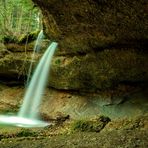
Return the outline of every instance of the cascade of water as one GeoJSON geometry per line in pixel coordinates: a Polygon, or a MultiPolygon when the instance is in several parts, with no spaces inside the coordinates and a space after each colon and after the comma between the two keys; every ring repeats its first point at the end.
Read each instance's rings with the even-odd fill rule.
{"type": "Polygon", "coordinates": [[[57,43],[53,41],[46,51],[40,61],[35,71],[27,89],[23,102],[22,106],[19,111],[18,116],[12,116],[0,115],[0,124],[10,125],[24,127],[43,127],[48,125],[51,123],[47,123],[38,119],[38,113],[39,107],[41,100],[42,95],[45,88],[47,79],[48,79],[48,75],[50,68],[52,57],[54,53],[57,46],[57,43]]]}
{"type": "Polygon", "coordinates": [[[24,100],[24,101],[20,110],[18,114],[20,117],[24,117],[36,119],[38,116],[38,110],[41,98],[42,95],[45,88],[46,83],[50,67],[51,60],[57,46],[57,43],[53,41],[46,51],[40,61],[37,67],[31,80],[25,95],[24,100]]]}
{"type": "Polygon", "coordinates": [[[33,51],[33,52],[30,65],[28,72],[26,85],[27,85],[28,87],[31,76],[32,69],[33,65],[33,61],[35,56],[35,52],[39,52],[40,48],[41,48],[41,44],[42,40],[44,37],[43,30],[41,30],[40,33],[39,33],[36,41],[35,44],[33,51]]]}

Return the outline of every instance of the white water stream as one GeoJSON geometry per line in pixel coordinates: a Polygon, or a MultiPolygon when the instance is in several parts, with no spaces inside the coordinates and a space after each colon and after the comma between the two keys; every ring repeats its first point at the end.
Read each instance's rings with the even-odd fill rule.
{"type": "Polygon", "coordinates": [[[52,58],[54,53],[57,46],[57,44],[56,42],[52,42],[42,57],[33,75],[26,92],[24,98],[23,103],[17,116],[7,116],[1,115],[0,118],[0,124],[11,125],[15,126],[28,127],[43,127],[48,125],[49,123],[39,120],[39,106],[41,102],[42,95],[45,89],[47,80],[48,80],[48,76],[50,68],[52,58]]]}
{"type": "Polygon", "coordinates": [[[26,87],[27,86],[29,85],[30,78],[31,80],[31,75],[33,64],[34,59],[35,55],[35,52],[39,52],[41,47],[41,43],[44,37],[43,30],[41,30],[40,33],[39,33],[36,41],[35,44],[33,51],[33,52],[30,65],[27,77],[26,87]]]}

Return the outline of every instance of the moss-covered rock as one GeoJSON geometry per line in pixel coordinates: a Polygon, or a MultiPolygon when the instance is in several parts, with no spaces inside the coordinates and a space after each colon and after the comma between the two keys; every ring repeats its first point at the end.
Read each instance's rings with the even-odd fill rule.
{"type": "Polygon", "coordinates": [[[31,32],[27,34],[23,34],[18,40],[18,44],[24,44],[29,43],[37,39],[37,37],[40,31],[38,29],[37,31],[31,32]]]}
{"type": "MultiPolygon", "coordinates": [[[[5,79],[9,84],[9,80],[13,80],[15,81],[20,79],[21,81],[21,78],[24,82],[23,78],[24,79],[28,72],[29,67],[32,59],[32,55],[29,53],[22,53],[18,52],[14,53],[10,52],[12,53],[7,54],[2,58],[0,58],[0,76],[2,80],[5,79]]],[[[33,67],[35,67],[37,63],[40,58],[41,55],[39,54],[38,53],[35,57],[34,61],[33,62],[33,67]]]]}
{"type": "MultiPolygon", "coordinates": [[[[6,44],[5,45],[8,51],[15,52],[13,53],[18,52],[28,52],[26,51],[30,52],[33,51],[36,43],[36,41],[32,41],[32,42],[25,44],[12,43],[6,44]]],[[[44,52],[47,48],[49,45],[49,40],[42,40],[42,42],[40,44],[40,51],[37,52],[44,52]]]]}
{"type": "Polygon", "coordinates": [[[100,116],[99,118],[91,120],[83,120],[85,119],[81,120],[78,120],[73,122],[71,126],[71,130],[74,131],[90,132],[99,132],[104,128],[107,123],[111,121],[108,117],[100,116]]]}
{"type": "Polygon", "coordinates": [[[39,135],[37,133],[32,131],[28,129],[23,129],[17,133],[16,136],[17,137],[37,137],[39,135]]]}
{"type": "Polygon", "coordinates": [[[136,50],[130,49],[116,49],[108,50],[107,49],[100,52],[93,53],[84,55],[64,56],[56,56],[53,60],[53,62],[49,79],[49,85],[55,88],[62,89],[66,89],[84,91],[94,91],[102,89],[112,88],[122,83],[127,83],[131,84],[138,83],[147,83],[148,79],[148,65],[147,58],[148,60],[148,55],[136,50]]]}

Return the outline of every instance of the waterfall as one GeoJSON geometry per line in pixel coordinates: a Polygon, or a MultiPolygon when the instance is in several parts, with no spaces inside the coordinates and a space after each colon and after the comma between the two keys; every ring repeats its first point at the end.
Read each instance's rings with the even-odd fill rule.
{"type": "Polygon", "coordinates": [[[44,37],[43,30],[41,30],[40,33],[39,33],[36,41],[35,44],[33,51],[33,54],[32,54],[30,66],[28,72],[26,85],[27,85],[28,87],[31,76],[32,69],[33,65],[33,61],[35,56],[35,52],[39,52],[40,48],[41,48],[41,44],[42,40],[44,37]]]}
{"type": "Polygon", "coordinates": [[[24,98],[24,101],[20,110],[18,114],[21,117],[25,117],[33,119],[36,119],[38,116],[38,111],[42,95],[45,88],[46,83],[48,78],[49,68],[50,70],[50,65],[52,58],[53,55],[57,46],[57,43],[53,41],[46,51],[40,61],[36,69],[28,87],[24,98]]]}
{"type": "Polygon", "coordinates": [[[52,42],[45,52],[36,68],[28,87],[24,97],[23,103],[17,116],[0,115],[0,124],[23,127],[43,127],[49,125],[50,123],[45,122],[38,119],[39,115],[38,113],[39,109],[39,106],[41,102],[42,95],[45,89],[46,83],[48,79],[48,75],[50,68],[52,57],[54,53],[57,46],[57,44],[56,42],[52,42]]]}

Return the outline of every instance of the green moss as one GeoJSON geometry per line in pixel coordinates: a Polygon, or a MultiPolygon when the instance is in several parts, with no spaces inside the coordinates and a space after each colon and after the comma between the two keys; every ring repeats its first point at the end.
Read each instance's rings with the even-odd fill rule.
{"type": "Polygon", "coordinates": [[[100,132],[110,120],[108,117],[100,116],[99,118],[92,120],[83,120],[85,119],[81,120],[77,120],[72,123],[71,128],[72,131],[76,131],[87,132],[85,131],[90,132],[100,132]]]}
{"type": "Polygon", "coordinates": [[[2,110],[1,108],[0,113],[1,114],[13,114],[17,112],[19,108],[19,106],[12,107],[12,106],[8,108],[2,110]]]}
{"type": "Polygon", "coordinates": [[[23,34],[18,40],[18,43],[21,44],[25,44],[27,42],[31,42],[35,40],[36,40],[37,37],[39,33],[39,30],[36,31],[32,32],[31,32],[27,34],[23,34]]]}
{"type": "Polygon", "coordinates": [[[15,109],[6,109],[4,110],[0,110],[0,113],[3,114],[8,114],[13,112],[13,113],[18,111],[15,109]]]}
{"type": "Polygon", "coordinates": [[[61,62],[60,58],[59,60],[58,58],[55,62],[55,64],[59,65],[61,62]]]}
{"type": "Polygon", "coordinates": [[[29,43],[35,40],[36,40],[37,37],[39,33],[39,30],[31,32],[30,32],[26,34],[24,34],[19,37],[11,36],[12,35],[8,36],[8,35],[3,37],[3,40],[5,44],[12,43],[25,44],[27,41],[29,43]]]}
{"type": "Polygon", "coordinates": [[[19,137],[36,137],[37,135],[37,133],[35,132],[33,132],[28,129],[24,129],[22,130],[19,132],[18,132],[16,136],[19,137]]]}
{"type": "Polygon", "coordinates": [[[16,43],[17,41],[16,37],[12,36],[7,36],[9,35],[3,37],[4,44],[11,43],[16,43]]]}

